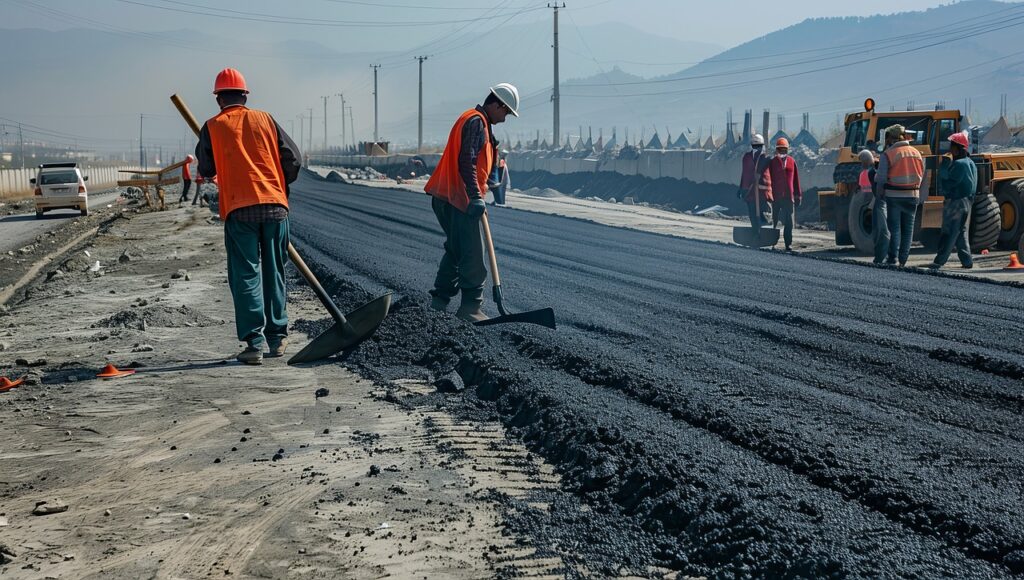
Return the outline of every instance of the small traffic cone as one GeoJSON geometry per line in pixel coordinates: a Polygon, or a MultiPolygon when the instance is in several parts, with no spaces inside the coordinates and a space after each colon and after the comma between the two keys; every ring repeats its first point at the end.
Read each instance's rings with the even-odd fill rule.
{"type": "Polygon", "coordinates": [[[1021,263],[1016,252],[1010,253],[1010,264],[1003,268],[1005,270],[1024,270],[1024,264],[1021,263]]]}
{"type": "Polygon", "coordinates": [[[5,392],[19,386],[24,382],[25,378],[23,377],[14,381],[12,381],[6,377],[0,377],[0,392],[5,392]]]}
{"type": "Polygon", "coordinates": [[[981,255],[989,255],[989,253],[990,253],[988,249],[982,249],[981,251],[981,255]]]}
{"type": "Polygon", "coordinates": [[[113,364],[107,364],[99,374],[95,375],[99,378],[116,378],[135,374],[135,369],[127,369],[123,370],[117,369],[113,364]]]}

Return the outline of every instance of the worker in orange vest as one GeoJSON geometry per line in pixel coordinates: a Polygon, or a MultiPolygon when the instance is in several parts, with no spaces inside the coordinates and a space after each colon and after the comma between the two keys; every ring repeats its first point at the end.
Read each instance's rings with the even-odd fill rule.
{"type": "Polygon", "coordinates": [[[881,191],[886,201],[888,225],[891,236],[886,264],[892,265],[898,262],[901,267],[907,263],[913,234],[917,205],[923,202],[920,189],[923,181],[924,161],[921,153],[909,143],[913,134],[900,125],[893,125],[886,129],[885,136],[886,148],[880,159],[875,179],[877,191],[881,191]]]}
{"type": "Polygon", "coordinates": [[[181,175],[183,183],[181,196],[178,201],[180,203],[188,201],[188,194],[191,187],[192,181],[191,165],[196,159],[191,155],[187,155],[184,164],[181,169],[181,175]]]}
{"type": "Polygon", "coordinates": [[[792,252],[793,232],[795,221],[795,208],[800,206],[802,202],[802,192],[800,184],[798,168],[795,159],[789,156],[789,143],[787,139],[780,137],[775,144],[776,150],[775,155],[769,163],[769,171],[771,180],[773,201],[772,205],[773,225],[783,224],[783,235],[786,252],[792,252]]]}
{"type": "Polygon", "coordinates": [[[498,142],[493,133],[492,126],[504,122],[508,115],[518,116],[519,96],[517,88],[507,82],[493,86],[483,104],[464,112],[453,126],[445,149],[435,171],[425,186],[425,191],[432,196],[432,207],[445,235],[444,254],[440,262],[431,295],[431,307],[440,311],[446,310],[451,299],[461,292],[461,303],[455,315],[472,323],[489,318],[482,312],[483,288],[487,275],[480,229],[480,218],[486,211],[484,196],[488,190],[498,186],[490,178],[494,170],[498,142]]]}
{"type": "Polygon", "coordinates": [[[222,70],[216,77],[214,93],[221,112],[204,123],[196,150],[200,174],[209,181],[216,177],[219,188],[219,216],[224,223],[229,285],[233,298],[238,339],[246,343],[246,348],[235,358],[245,364],[262,364],[264,347],[269,347],[269,357],[283,356],[287,346],[287,319],[284,269],[289,239],[288,202],[289,184],[297,178],[301,164],[301,155],[297,146],[268,113],[246,108],[248,90],[242,73],[231,68],[222,70]]]}

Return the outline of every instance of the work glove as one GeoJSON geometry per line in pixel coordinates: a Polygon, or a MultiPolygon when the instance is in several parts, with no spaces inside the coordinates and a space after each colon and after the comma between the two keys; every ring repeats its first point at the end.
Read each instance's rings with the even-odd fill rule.
{"type": "Polygon", "coordinates": [[[743,188],[738,188],[737,193],[737,198],[742,200],[746,192],[743,188]]]}
{"type": "Polygon", "coordinates": [[[802,203],[802,198],[799,198],[799,197],[795,199],[795,205],[796,207],[800,207],[802,203]]]}
{"type": "Polygon", "coordinates": [[[465,213],[469,216],[474,218],[478,218],[484,214],[486,210],[486,204],[482,198],[473,198],[470,202],[465,213]]]}

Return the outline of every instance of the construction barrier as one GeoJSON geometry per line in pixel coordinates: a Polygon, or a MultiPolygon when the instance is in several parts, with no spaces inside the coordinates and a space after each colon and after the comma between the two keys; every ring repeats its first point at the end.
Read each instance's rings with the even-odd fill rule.
{"type": "MultiPolygon", "coordinates": [[[[31,195],[34,187],[30,182],[38,173],[38,167],[21,169],[8,169],[0,170],[0,199],[18,198],[31,195]]],[[[94,191],[114,187],[119,178],[118,172],[122,170],[137,170],[137,166],[103,166],[91,167],[83,164],[80,168],[84,176],[89,176],[87,186],[90,191],[94,191]]]]}

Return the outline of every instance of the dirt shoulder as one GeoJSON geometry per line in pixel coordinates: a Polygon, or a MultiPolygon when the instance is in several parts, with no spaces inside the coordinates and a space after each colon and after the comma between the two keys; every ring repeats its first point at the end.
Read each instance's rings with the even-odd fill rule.
{"type": "MultiPolygon", "coordinates": [[[[550,469],[537,464],[496,425],[456,420],[442,411],[404,403],[435,389],[418,381],[400,381],[386,391],[333,363],[296,368],[272,358],[259,368],[240,365],[231,358],[238,351],[226,278],[221,226],[204,209],[184,208],[163,212],[128,214],[112,219],[95,235],[47,268],[8,311],[0,314],[0,376],[27,377],[26,384],[0,395],[0,535],[0,577],[15,578],[261,577],[265,578],[410,577],[480,578],[529,570],[536,576],[560,575],[561,559],[541,553],[506,528],[504,509],[497,499],[558,483],[550,469]],[[103,381],[94,377],[107,362],[139,371],[135,375],[103,381]],[[31,515],[40,502],[57,507],[57,514],[31,515]],[[98,259],[102,269],[89,272],[98,259]]],[[[291,319],[322,320],[323,312],[306,288],[291,286],[289,305],[291,319]]],[[[292,333],[296,351],[308,339],[292,333]]]]}

